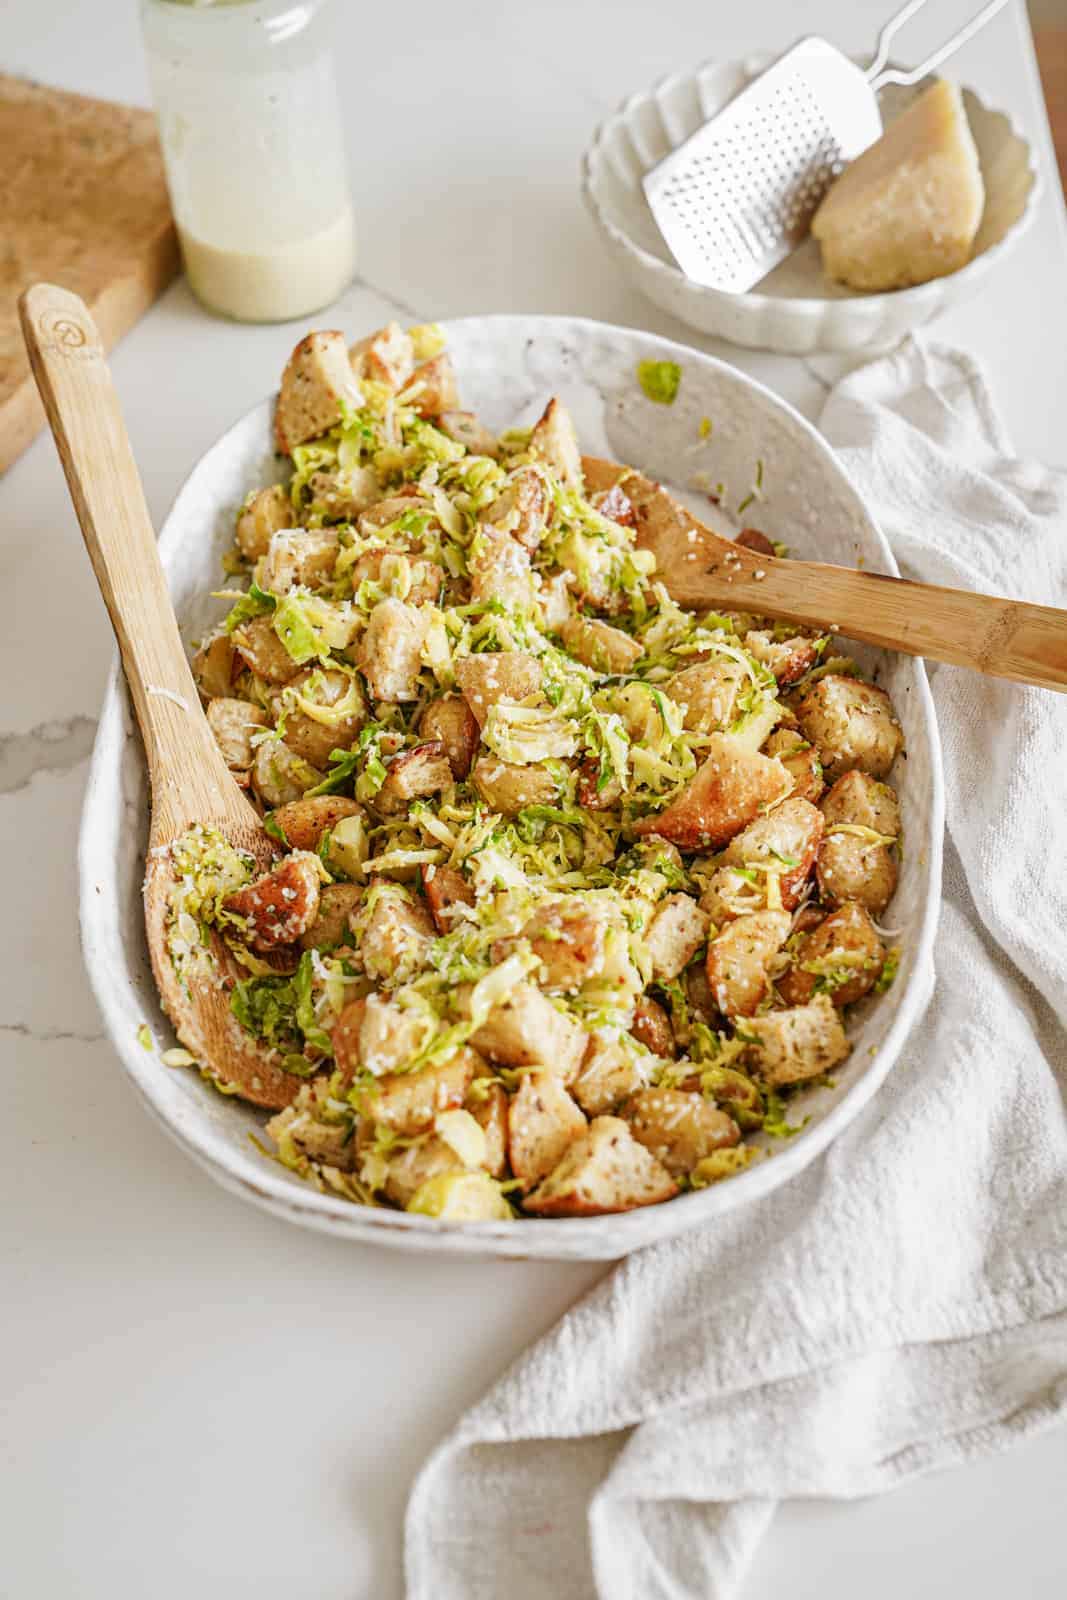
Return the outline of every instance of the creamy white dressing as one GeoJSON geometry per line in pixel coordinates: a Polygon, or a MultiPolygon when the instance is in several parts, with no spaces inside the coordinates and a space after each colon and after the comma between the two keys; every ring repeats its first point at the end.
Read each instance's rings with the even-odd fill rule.
{"type": "Polygon", "coordinates": [[[178,227],[189,284],[200,300],[214,310],[245,322],[280,322],[315,312],[335,300],[351,280],[355,269],[355,221],[350,205],[328,226],[312,236],[284,242],[264,242],[257,248],[238,249],[208,243],[187,229],[178,227]]]}

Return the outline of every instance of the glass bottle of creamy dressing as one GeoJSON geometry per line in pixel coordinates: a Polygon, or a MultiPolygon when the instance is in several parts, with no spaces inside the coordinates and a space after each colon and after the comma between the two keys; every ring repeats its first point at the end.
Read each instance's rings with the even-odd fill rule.
{"type": "Polygon", "coordinates": [[[337,92],[330,50],[330,0],[142,0],[142,20],[171,199],[190,285],[203,303],[213,310],[244,321],[282,321],[308,314],[333,301],[351,281],[355,266],[355,234],[337,92]]]}

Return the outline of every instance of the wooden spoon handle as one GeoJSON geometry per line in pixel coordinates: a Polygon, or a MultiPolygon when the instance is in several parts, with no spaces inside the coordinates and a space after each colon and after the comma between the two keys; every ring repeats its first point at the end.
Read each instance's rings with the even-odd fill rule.
{"type": "Polygon", "coordinates": [[[702,596],[693,596],[689,603],[753,611],[805,625],[830,628],[856,640],[1052,690],[1067,692],[1067,611],[969,591],[931,586],[892,576],[810,562],[780,560],[737,549],[738,563],[719,563],[706,575],[702,596]]]}
{"type": "Polygon", "coordinates": [[[92,564],[115,632],[146,751],[156,809],[162,801],[172,823],[180,823],[176,799],[181,784],[197,790],[187,796],[194,815],[213,816],[232,802],[234,787],[204,717],[174,615],[141,482],[97,329],[82,299],[61,288],[41,283],[28,289],[18,302],[24,338],[92,564]]]}
{"type": "Polygon", "coordinates": [[[586,482],[602,490],[620,481],[637,517],[637,543],[655,554],[657,574],[675,600],[687,608],[746,612],[839,633],[856,640],[1060,692],[1067,692],[1067,611],[969,591],[936,587],[872,572],[764,555],[713,533],[658,484],[636,472],[595,458],[583,458],[586,482]]]}

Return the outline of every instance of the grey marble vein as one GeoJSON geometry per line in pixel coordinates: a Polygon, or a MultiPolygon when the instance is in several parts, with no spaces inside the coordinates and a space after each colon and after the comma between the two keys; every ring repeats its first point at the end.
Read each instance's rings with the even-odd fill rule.
{"type": "Polygon", "coordinates": [[[76,714],[68,719],[44,722],[25,732],[0,734],[0,793],[13,793],[24,788],[39,774],[68,771],[84,760],[91,751],[96,729],[96,719],[76,714]]]}
{"type": "Polygon", "coordinates": [[[0,1035],[9,1035],[41,1042],[65,1041],[84,1043],[94,1043],[103,1040],[106,1036],[102,1030],[87,1033],[74,1030],[67,1030],[56,1028],[35,1028],[30,1024],[22,1022],[0,1024],[0,1035]]]}

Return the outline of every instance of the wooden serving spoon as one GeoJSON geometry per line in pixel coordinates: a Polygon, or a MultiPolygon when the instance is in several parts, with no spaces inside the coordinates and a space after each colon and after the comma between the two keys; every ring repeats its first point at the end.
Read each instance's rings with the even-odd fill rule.
{"type": "Polygon", "coordinates": [[[1067,691],[1067,611],[973,592],[932,586],[877,573],[759,554],[720,536],[701,524],[660,486],[638,473],[607,461],[583,457],[587,491],[599,492],[621,481],[637,517],[637,543],[656,554],[657,575],[675,600],[688,608],[745,611],[842,634],[856,640],[1060,692],[1067,691]]]}
{"type": "Polygon", "coordinates": [[[265,870],[275,854],[257,813],[241,793],[225,765],[205,718],[177,626],[141,483],[97,329],[83,301],[63,289],[41,283],[27,290],[19,302],[24,338],[92,564],[111,619],[144,745],[150,778],[152,807],[144,894],[147,938],[155,978],[166,1010],[182,1043],[200,1063],[254,1104],[274,1108],[289,1104],[301,1083],[281,1069],[239,1025],[228,1004],[233,981],[245,974],[220,939],[213,939],[216,972],[202,961],[180,982],[167,947],[168,908],[174,878],[171,845],[197,823],[216,829],[265,870]]]}

